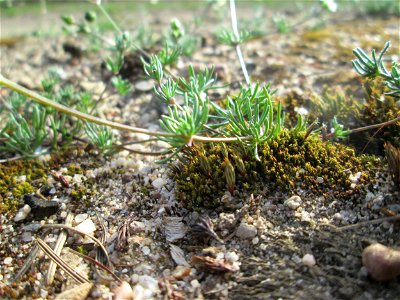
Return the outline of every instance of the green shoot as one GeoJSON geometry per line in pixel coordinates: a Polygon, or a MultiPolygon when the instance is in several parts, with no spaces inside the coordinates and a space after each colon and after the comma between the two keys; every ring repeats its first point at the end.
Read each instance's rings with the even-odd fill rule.
{"type": "Polygon", "coordinates": [[[113,134],[111,130],[107,127],[91,123],[86,123],[84,128],[86,134],[89,138],[92,144],[96,146],[104,155],[108,155],[113,153],[115,152],[113,146],[113,134]]]}
{"type": "Polygon", "coordinates": [[[128,80],[124,80],[121,76],[113,76],[111,80],[112,85],[114,86],[118,93],[122,96],[126,96],[132,89],[133,88],[131,84],[128,80]]]}
{"type": "Polygon", "coordinates": [[[385,53],[389,48],[391,44],[388,40],[385,45],[378,57],[376,57],[375,49],[372,50],[372,56],[371,58],[365,53],[363,49],[359,48],[354,48],[353,53],[358,58],[352,61],[354,69],[362,76],[373,79],[377,77],[381,77],[385,82],[390,91],[388,94],[398,98],[400,98],[400,71],[398,63],[393,62],[391,72],[387,70],[383,62],[383,57],[385,53]]]}

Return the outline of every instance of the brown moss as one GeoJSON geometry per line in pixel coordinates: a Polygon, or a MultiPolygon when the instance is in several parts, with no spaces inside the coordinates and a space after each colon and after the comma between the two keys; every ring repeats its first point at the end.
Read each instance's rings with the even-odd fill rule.
{"type": "Polygon", "coordinates": [[[256,161],[251,154],[239,144],[211,144],[199,145],[186,150],[182,161],[172,167],[172,174],[177,183],[176,195],[188,209],[196,209],[201,207],[214,208],[224,206],[220,199],[227,190],[233,191],[232,184],[232,169],[228,175],[226,171],[227,159],[233,168],[236,180],[234,190],[240,192],[263,190],[271,193],[277,190],[286,191],[293,191],[299,188],[310,190],[317,194],[328,194],[332,196],[346,198],[357,192],[357,188],[350,188],[351,183],[349,180],[350,172],[364,171],[360,182],[364,181],[368,176],[366,171],[352,149],[342,145],[323,142],[318,137],[309,137],[305,139],[303,135],[297,135],[284,131],[279,137],[259,146],[260,161],[256,161]],[[204,168],[204,157],[206,156],[208,168],[204,168]],[[316,182],[318,177],[323,178],[323,183],[316,182]]]}

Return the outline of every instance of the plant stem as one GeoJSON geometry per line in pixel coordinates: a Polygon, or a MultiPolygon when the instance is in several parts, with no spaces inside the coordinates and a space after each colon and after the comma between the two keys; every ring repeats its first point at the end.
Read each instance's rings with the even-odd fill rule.
{"type": "Polygon", "coordinates": [[[96,4],[100,10],[105,16],[115,29],[121,34],[124,32],[120,29],[120,28],[112,18],[101,4],[101,3],[97,4],[96,4]]]}
{"type": "MultiPolygon", "coordinates": [[[[238,29],[236,13],[235,2],[234,0],[230,0],[231,19],[233,32],[238,42],[240,39],[240,35],[238,29]]],[[[250,85],[250,81],[246,66],[243,57],[241,49],[239,44],[237,44],[235,48],[236,48],[236,52],[240,63],[245,80],[247,85],[250,85]]]]}
{"type": "MultiPolygon", "coordinates": [[[[145,134],[150,136],[167,137],[182,137],[179,135],[163,132],[156,132],[145,129],[122,124],[114,122],[94,116],[72,109],[57,102],[50,100],[45,97],[18,84],[5,78],[1,73],[0,76],[0,86],[4,86],[21,94],[43,105],[51,107],[58,111],[72,116],[77,118],[116,129],[118,130],[145,134]]],[[[206,142],[234,142],[240,140],[248,140],[252,137],[233,137],[229,138],[223,137],[207,137],[195,135],[191,137],[191,141],[206,142]]]]}
{"type": "Polygon", "coordinates": [[[142,133],[151,136],[174,137],[177,135],[172,134],[159,132],[155,132],[144,129],[118,123],[90,115],[67,107],[54,101],[48,99],[44,97],[33,91],[27,89],[18,84],[7,79],[0,74],[0,86],[4,86],[13,90],[43,105],[52,107],[58,111],[78,118],[84,120],[98,124],[106,126],[120,130],[125,131],[137,133],[142,133]]]}
{"type": "Polygon", "coordinates": [[[393,124],[397,122],[400,122],[400,116],[397,117],[393,119],[382,123],[370,125],[369,126],[361,127],[353,129],[350,130],[350,133],[354,133],[364,131],[373,129],[387,126],[393,124]]]}

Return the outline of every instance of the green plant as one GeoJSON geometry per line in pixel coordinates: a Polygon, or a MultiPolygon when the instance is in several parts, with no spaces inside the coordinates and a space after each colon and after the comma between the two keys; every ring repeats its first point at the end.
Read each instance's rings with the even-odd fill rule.
{"type": "Polygon", "coordinates": [[[170,22],[170,27],[168,33],[166,37],[167,45],[169,45],[176,49],[180,49],[180,53],[188,57],[192,56],[195,51],[196,51],[200,44],[200,38],[195,34],[189,33],[187,29],[179,19],[173,18],[170,22]]]}
{"type": "Polygon", "coordinates": [[[84,128],[86,134],[89,138],[93,145],[95,145],[103,154],[108,155],[114,153],[115,153],[115,148],[113,146],[113,134],[111,130],[107,127],[103,126],[101,126],[91,123],[86,123],[84,128]]]}
{"type": "Polygon", "coordinates": [[[26,101],[23,96],[14,93],[13,96],[9,98],[11,108],[8,117],[8,121],[5,127],[0,131],[0,137],[5,138],[4,146],[0,146],[0,150],[13,150],[26,157],[33,157],[47,152],[47,148],[41,148],[47,136],[45,125],[48,115],[45,108],[38,105],[32,105],[32,107],[26,107],[22,108],[22,104],[26,101]],[[18,112],[19,108],[23,109],[27,112],[23,115],[18,112]]]}
{"type": "Polygon", "coordinates": [[[400,98],[400,77],[399,73],[400,71],[398,63],[394,62],[392,63],[392,67],[390,73],[386,68],[383,62],[383,56],[390,46],[390,40],[385,45],[377,59],[375,49],[372,50],[372,59],[365,53],[363,49],[359,48],[354,48],[353,53],[358,58],[352,61],[354,67],[357,72],[364,77],[374,79],[380,77],[384,80],[387,86],[390,91],[388,94],[400,98]]]}
{"type": "Polygon", "coordinates": [[[118,93],[122,96],[126,96],[132,89],[133,88],[129,81],[124,79],[120,76],[114,76],[113,78],[112,76],[111,82],[116,89],[118,93]]]}

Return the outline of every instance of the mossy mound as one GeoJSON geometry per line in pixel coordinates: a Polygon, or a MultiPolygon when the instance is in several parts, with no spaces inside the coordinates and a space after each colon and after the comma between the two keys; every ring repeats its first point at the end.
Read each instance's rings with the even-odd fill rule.
{"type": "MultiPolygon", "coordinates": [[[[51,170],[58,170],[61,166],[68,167],[68,175],[81,174],[83,171],[80,166],[74,163],[69,163],[72,161],[79,161],[88,155],[83,148],[77,147],[61,149],[58,153],[53,153],[48,161],[43,162],[38,159],[20,160],[12,161],[0,164],[0,213],[3,214],[8,212],[13,213],[21,203],[21,197],[25,194],[34,192],[47,182],[47,177],[51,175],[51,170]]],[[[78,201],[85,195],[89,195],[90,191],[80,189],[76,191],[72,189],[71,193],[72,199],[78,201]]]]}
{"type": "MultiPolygon", "coordinates": [[[[360,121],[360,126],[365,126],[387,122],[400,116],[400,100],[392,96],[383,94],[389,90],[384,86],[383,82],[378,80],[373,81],[367,80],[364,85],[365,95],[366,101],[361,112],[360,121]]],[[[368,153],[383,155],[384,144],[388,142],[399,148],[400,146],[400,122],[385,127],[356,134],[349,137],[354,139],[354,144],[357,148],[357,150],[362,150],[357,147],[361,143],[358,141],[364,141],[364,147],[367,149],[368,153]]]]}
{"type": "MultiPolygon", "coordinates": [[[[315,94],[310,97],[305,96],[301,96],[295,93],[291,93],[286,96],[279,99],[283,104],[286,112],[286,124],[288,127],[296,125],[297,120],[297,115],[296,108],[305,107],[308,111],[307,117],[309,121],[317,121],[330,125],[335,115],[339,123],[344,125],[346,129],[363,127],[383,123],[394,119],[400,115],[400,103],[399,99],[386,94],[389,90],[381,79],[365,80],[363,84],[364,95],[363,99],[358,99],[349,95],[348,91],[338,88],[332,89],[328,88],[323,92],[321,96],[315,94]]],[[[349,138],[343,141],[346,144],[355,147],[357,153],[367,153],[377,155],[384,155],[384,144],[388,142],[400,148],[400,122],[388,126],[361,132],[350,134],[349,138]]]]}
{"type": "Polygon", "coordinates": [[[348,198],[358,191],[358,187],[351,187],[350,175],[361,171],[362,173],[357,184],[359,187],[368,177],[368,173],[360,160],[352,149],[340,144],[334,144],[322,141],[317,137],[310,136],[306,137],[302,134],[295,134],[285,130],[279,137],[259,146],[259,161],[255,160],[249,151],[245,150],[239,143],[225,144],[207,144],[195,146],[186,150],[184,156],[181,161],[172,167],[172,175],[176,181],[176,196],[188,209],[207,208],[215,208],[223,206],[221,199],[222,195],[228,190],[234,193],[263,191],[268,194],[278,190],[285,192],[294,192],[299,188],[329,197],[348,198]],[[232,170],[234,183],[232,184],[232,170]]]}
{"type": "Polygon", "coordinates": [[[37,160],[19,160],[1,164],[0,165],[0,213],[12,212],[18,207],[20,198],[25,194],[34,192],[38,187],[46,182],[47,175],[49,171],[47,167],[41,162],[37,160]],[[21,176],[26,176],[26,179],[22,179],[21,176]]]}

